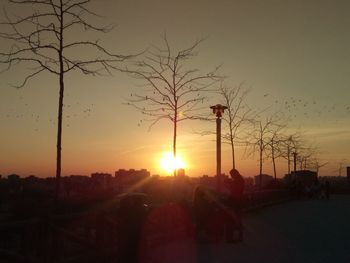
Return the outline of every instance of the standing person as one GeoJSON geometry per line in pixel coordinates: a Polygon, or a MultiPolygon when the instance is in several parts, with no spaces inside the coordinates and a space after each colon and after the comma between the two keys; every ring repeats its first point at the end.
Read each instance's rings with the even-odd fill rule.
{"type": "Polygon", "coordinates": [[[325,195],[327,200],[331,199],[330,198],[330,183],[327,179],[325,182],[325,195]]]}
{"type": "Polygon", "coordinates": [[[203,240],[207,238],[207,228],[206,230],[207,222],[208,218],[212,212],[212,208],[208,199],[208,196],[207,191],[204,187],[200,186],[198,186],[194,189],[193,200],[194,215],[196,227],[196,233],[198,241],[205,241],[203,240]]]}
{"type": "Polygon", "coordinates": [[[227,242],[234,242],[233,237],[233,233],[236,228],[238,231],[238,241],[243,241],[243,232],[242,217],[241,213],[243,206],[243,199],[244,201],[243,195],[245,186],[245,182],[243,178],[240,173],[235,169],[231,169],[230,174],[232,180],[229,185],[230,195],[229,200],[230,204],[234,211],[234,213],[227,225],[226,238],[227,242]]]}

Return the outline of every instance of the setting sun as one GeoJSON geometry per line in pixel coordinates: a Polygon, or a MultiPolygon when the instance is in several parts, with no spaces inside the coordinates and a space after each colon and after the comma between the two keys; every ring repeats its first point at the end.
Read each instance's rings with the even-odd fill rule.
{"type": "Polygon", "coordinates": [[[176,156],[176,158],[174,158],[172,153],[170,152],[167,152],[163,153],[162,157],[160,160],[160,165],[162,169],[169,173],[172,173],[175,169],[184,168],[185,168],[185,164],[179,155],[176,156]]]}

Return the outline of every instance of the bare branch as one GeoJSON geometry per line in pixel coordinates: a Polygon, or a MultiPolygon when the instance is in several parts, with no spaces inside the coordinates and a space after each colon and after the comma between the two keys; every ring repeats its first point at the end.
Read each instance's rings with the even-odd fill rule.
{"type": "MultiPolygon", "coordinates": [[[[0,63],[5,65],[7,70],[22,66],[29,67],[30,72],[25,75],[22,82],[15,87],[24,87],[29,81],[43,72],[48,72],[53,74],[58,77],[59,89],[57,128],[56,186],[56,199],[59,195],[61,172],[61,154],[62,134],[63,108],[65,85],[65,77],[67,73],[76,70],[88,75],[99,76],[105,74],[111,74],[113,70],[121,68],[119,63],[135,56],[115,54],[104,47],[97,41],[81,41],[81,36],[76,34],[76,39],[66,45],[66,36],[68,31],[76,26],[84,30],[92,30],[96,33],[105,33],[113,29],[109,26],[96,26],[90,18],[98,15],[91,11],[86,6],[92,0],[62,0],[58,1],[50,0],[7,0],[12,8],[23,7],[27,5],[32,8],[27,14],[22,17],[14,14],[10,18],[5,9],[4,14],[7,21],[0,24],[5,30],[0,33],[0,37],[10,44],[9,52],[0,52],[0,63]],[[90,52],[82,52],[82,49],[86,49],[90,52]],[[78,48],[81,51],[75,53],[78,48]]],[[[150,116],[157,117],[157,111],[154,114],[150,113],[150,116]]],[[[156,99],[153,103],[157,103],[156,99]]]]}
{"type": "Polygon", "coordinates": [[[148,115],[156,116],[152,126],[164,119],[171,121],[174,130],[173,139],[173,151],[175,157],[176,155],[176,145],[177,127],[178,123],[187,120],[199,120],[204,119],[200,113],[203,108],[199,105],[206,100],[208,91],[222,78],[217,73],[217,68],[207,73],[201,73],[198,69],[194,68],[184,69],[188,60],[197,55],[196,49],[203,40],[196,41],[188,48],[175,52],[171,48],[167,39],[166,32],[162,37],[164,45],[162,48],[155,46],[145,52],[144,57],[134,62],[120,71],[127,73],[132,77],[139,80],[147,84],[146,88],[137,91],[129,101],[130,105],[137,109],[143,114],[148,115]],[[162,109],[156,113],[152,110],[156,109],[162,109]]]}

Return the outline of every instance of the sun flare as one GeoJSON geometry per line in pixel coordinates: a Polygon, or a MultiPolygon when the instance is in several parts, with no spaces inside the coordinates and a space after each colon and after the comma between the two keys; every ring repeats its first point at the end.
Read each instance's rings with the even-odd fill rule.
{"type": "Polygon", "coordinates": [[[163,153],[162,157],[160,160],[160,167],[168,173],[172,173],[175,169],[185,168],[185,164],[181,157],[178,155],[174,158],[172,153],[170,152],[166,152],[164,153],[163,153]]]}

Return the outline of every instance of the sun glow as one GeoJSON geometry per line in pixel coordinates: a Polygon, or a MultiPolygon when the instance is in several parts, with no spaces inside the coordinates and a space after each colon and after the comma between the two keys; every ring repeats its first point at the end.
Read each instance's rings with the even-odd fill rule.
{"type": "Polygon", "coordinates": [[[176,157],[177,158],[174,158],[172,153],[170,152],[166,152],[164,153],[163,153],[162,157],[160,160],[160,164],[161,168],[170,174],[171,173],[176,169],[183,168],[185,168],[185,164],[184,162],[178,154],[176,157]]]}

